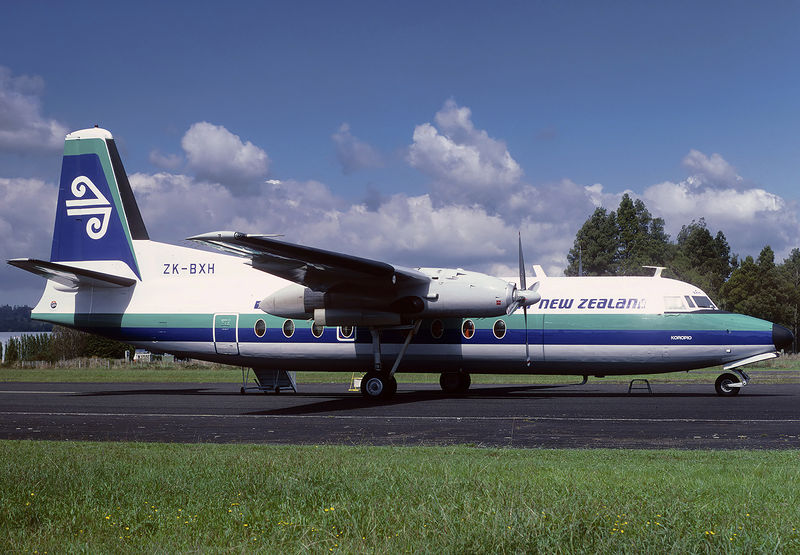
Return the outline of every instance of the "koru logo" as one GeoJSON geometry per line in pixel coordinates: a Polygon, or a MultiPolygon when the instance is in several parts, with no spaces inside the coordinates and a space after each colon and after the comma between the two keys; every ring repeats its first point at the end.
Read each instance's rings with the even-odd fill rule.
{"type": "Polygon", "coordinates": [[[86,224],[86,232],[89,237],[96,240],[104,237],[108,229],[108,225],[112,208],[109,202],[92,181],[87,176],[79,176],[74,179],[71,185],[71,192],[75,199],[66,200],[67,216],[78,216],[91,215],[96,217],[89,218],[86,224]],[[82,198],[86,195],[87,190],[94,194],[94,198],[82,198]]]}

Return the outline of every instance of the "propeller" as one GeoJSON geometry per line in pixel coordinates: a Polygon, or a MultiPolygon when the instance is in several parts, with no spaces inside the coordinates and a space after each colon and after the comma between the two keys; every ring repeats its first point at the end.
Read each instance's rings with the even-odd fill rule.
{"type": "Polygon", "coordinates": [[[519,256],[520,288],[513,291],[513,300],[507,310],[507,314],[511,314],[521,307],[523,308],[525,333],[526,366],[530,366],[529,342],[528,335],[527,307],[536,303],[542,298],[538,291],[540,282],[536,281],[529,290],[526,284],[526,276],[521,238],[521,233],[519,233],[519,256]]]}

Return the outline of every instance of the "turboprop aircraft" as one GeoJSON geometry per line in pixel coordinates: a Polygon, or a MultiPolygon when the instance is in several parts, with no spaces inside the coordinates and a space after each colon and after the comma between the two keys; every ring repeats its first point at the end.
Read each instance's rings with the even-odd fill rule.
{"type": "Polygon", "coordinates": [[[166,244],[150,240],[111,133],[92,127],[66,136],[50,261],[12,258],[8,263],[47,278],[44,294],[32,312],[33,318],[113,338],[154,351],[251,368],[259,379],[295,371],[364,371],[360,389],[366,398],[386,399],[395,393],[397,371],[441,373],[440,385],[447,393],[467,390],[471,373],[557,374],[595,376],[671,372],[723,365],[725,371],[714,384],[719,395],[736,395],[749,380],[741,366],[774,357],[792,342],[792,332],[771,322],[719,310],[704,292],[690,284],[662,277],[658,268],[652,277],[549,277],[536,268],[536,282],[528,289],[520,238],[518,282],[458,268],[410,268],[281,241],[271,236],[224,231],[200,234],[188,239],[221,249],[223,253],[166,244]]]}

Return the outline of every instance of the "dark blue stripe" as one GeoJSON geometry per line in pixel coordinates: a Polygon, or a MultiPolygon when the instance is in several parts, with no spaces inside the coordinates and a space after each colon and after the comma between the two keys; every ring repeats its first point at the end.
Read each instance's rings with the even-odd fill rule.
{"type": "MultiPolygon", "coordinates": [[[[683,330],[528,330],[528,340],[529,344],[565,345],[772,345],[771,331],[683,330]],[[674,336],[691,336],[691,340],[671,338],[674,336]]],[[[212,328],[182,328],[124,327],[120,328],[93,328],[89,330],[126,341],[156,341],[211,342],[213,338],[212,328]]],[[[280,328],[270,328],[261,339],[249,328],[239,328],[239,343],[339,343],[336,328],[326,328],[320,338],[314,337],[309,328],[297,328],[291,338],[286,338],[280,328]]],[[[525,330],[509,329],[504,338],[498,340],[490,330],[477,330],[472,339],[466,339],[457,331],[444,334],[441,339],[434,339],[428,334],[420,334],[411,342],[415,344],[477,344],[481,345],[502,344],[525,344],[525,330]]],[[[384,332],[381,337],[385,344],[401,343],[405,337],[399,332],[384,332]]],[[[372,340],[366,327],[357,331],[356,343],[367,344],[372,340]]]]}

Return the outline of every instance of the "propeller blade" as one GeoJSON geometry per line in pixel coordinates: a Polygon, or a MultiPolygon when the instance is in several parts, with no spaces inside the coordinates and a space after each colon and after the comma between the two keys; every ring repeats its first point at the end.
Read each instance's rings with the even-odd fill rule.
{"type": "Polygon", "coordinates": [[[524,316],[525,338],[525,344],[526,366],[530,366],[529,340],[528,333],[527,308],[529,299],[531,294],[537,297],[536,302],[540,297],[536,290],[539,286],[539,282],[535,283],[531,292],[527,292],[526,276],[521,236],[521,232],[518,232],[519,263],[520,281],[520,292],[518,292],[518,300],[511,304],[514,305],[514,311],[521,304],[523,308],[524,316]]]}
{"type": "Polygon", "coordinates": [[[525,346],[526,362],[526,366],[530,366],[531,363],[529,349],[528,331],[527,312],[527,306],[524,306],[523,311],[524,309],[524,315],[525,337],[525,346]]]}
{"type": "Polygon", "coordinates": [[[518,232],[519,248],[519,262],[520,284],[520,289],[524,290],[527,289],[526,284],[526,278],[524,262],[523,251],[521,239],[521,232],[518,232]]]}

